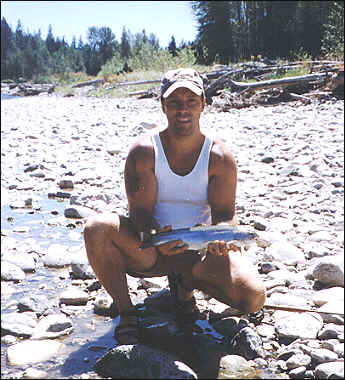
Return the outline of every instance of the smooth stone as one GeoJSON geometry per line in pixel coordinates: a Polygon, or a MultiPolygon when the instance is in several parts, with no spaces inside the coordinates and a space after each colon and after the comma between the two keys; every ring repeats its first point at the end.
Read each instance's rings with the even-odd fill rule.
{"type": "Polygon", "coordinates": [[[12,281],[19,282],[25,279],[25,274],[23,270],[18,266],[12,263],[2,259],[1,264],[1,280],[4,281],[12,281]]]}
{"type": "Polygon", "coordinates": [[[33,318],[31,314],[25,313],[20,313],[13,312],[9,313],[2,313],[1,318],[1,326],[2,334],[6,335],[7,334],[12,335],[18,337],[29,338],[32,334],[34,329],[37,324],[37,319],[33,318]]]}
{"type": "Polygon", "coordinates": [[[115,347],[95,363],[94,368],[97,373],[105,377],[117,378],[166,379],[198,379],[196,373],[174,355],[158,349],[149,347],[142,344],[134,345],[123,345],[115,347]]]}
{"type": "Polygon", "coordinates": [[[344,363],[343,361],[341,362],[332,362],[319,364],[315,369],[315,378],[318,379],[344,379],[344,363]]]}
{"type": "Polygon", "coordinates": [[[255,331],[250,327],[244,327],[234,336],[230,342],[230,346],[232,351],[248,360],[254,359],[258,357],[264,357],[264,353],[262,345],[262,341],[255,331]]]}
{"type": "Polygon", "coordinates": [[[219,364],[219,372],[217,378],[224,378],[222,379],[229,378],[249,378],[250,373],[254,374],[254,370],[252,366],[246,359],[241,356],[237,355],[226,355],[221,358],[219,364]]]}
{"type": "Polygon", "coordinates": [[[315,313],[299,313],[282,311],[278,311],[274,313],[275,321],[275,330],[277,335],[281,338],[295,339],[300,338],[304,338],[315,339],[322,328],[323,322],[321,316],[315,313]]]}
{"type": "Polygon", "coordinates": [[[45,339],[53,339],[61,336],[70,334],[73,330],[72,321],[68,317],[63,314],[51,314],[41,319],[35,327],[32,334],[31,339],[38,339],[36,340],[45,339]]]}
{"type": "Polygon", "coordinates": [[[309,355],[303,354],[294,354],[296,355],[292,355],[286,362],[287,369],[291,370],[294,369],[295,369],[301,366],[308,367],[311,362],[311,358],[309,355]]]}
{"type": "Polygon", "coordinates": [[[42,340],[38,341],[32,340],[28,340],[23,342],[15,344],[9,347],[7,351],[7,355],[9,364],[14,365],[21,366],[36,363],[40,363],[51,359],[57,355],[59,351],[64,345],[60,342],[52,340],[42,340]]]}
{"type": "Polygon", "coordinates": [[[313,274],[314,278],[323,284],[330,286],[339,286],[344,287],[344,257],[339,255],[335,256],[320,258],[318,262],[313,269],[313,274]]]}
{"type": "Polygon", "coordinates": [[[68,289],[67,289],[60,294],[60,304],[71,305],[75,305],[77,306],[82,305],[86,305],[88,301],[89,297],[88,293],[82,290],[72,287],[68,289]]]}
{"type": "Polygon", "coordinates": [[[290,243],[285,241],[284,242],[280,241],[281,242],[273,242],[265,251],[265,261],[279,261],[284,263],[287,265],[294,265],[305,262],[304,252],[298,248],[290,243]]]}
{"type": "Polygon", "coordinates": [[[65,209],[64,212],[64,216],[68,218],[72,218],[79,219],[86,218],[96,214],[96,211],[86,207],[75,205],[77,206],[70,207],[65,209]]]}

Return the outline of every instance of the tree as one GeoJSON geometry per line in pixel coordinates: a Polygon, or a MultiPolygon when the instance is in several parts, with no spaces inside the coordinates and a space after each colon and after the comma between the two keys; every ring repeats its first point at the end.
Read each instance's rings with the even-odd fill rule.
{"type": "Polygon", "coordinates": [[[121,37],[120,50],[121,57],[125,59],[126,60],[131,56],[131,52],[130,37],[129,33],[127,32],[125,27],[123,27],[122,33],[121,37]]]}
{"type": "Polygon", "coordinates": [[[52,26],[53,25],[49,24],[48,29],[48,31],[46,39],[46,44],[47,48],[50,53],[54,53],[57,49],[56,50],[56,45],[52,30],[52,26]]]}
{"type": "Polygon", "coordinates": [[[193,1],[192,6],[195,16],[199,24],[197,38],[207,50],[207,63],[210,63],[218,59],[221,64],[228,64],[229,60],[233,58],[233,41],[232,18],[232,11],[231,2],[223,1],[193,1]]]}
{"type": "Polygon", "coordinates": [[[330,9],[328,17],[326,22],[324,25],[324,33],[321,44],[322,42],[321,51],[325,54],[329,54],[339,58],[343,60],[344,58],[344,1],[333,1],[330,5],[330,9]]]}
{"type": "Polygon", "coordinates": [[[177,48],[174,36],[172,36],[170,42],[168,46],[168,50],[170,54],[172,54],[173,57],[177,56],[177,48]]]}

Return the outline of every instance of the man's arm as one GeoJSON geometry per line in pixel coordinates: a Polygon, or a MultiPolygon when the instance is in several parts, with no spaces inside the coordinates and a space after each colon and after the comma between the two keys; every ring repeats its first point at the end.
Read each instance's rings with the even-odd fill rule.
{"type": "Polygon", "coordinates": [[[146,137],[135,144],[131,149],[128,155],[125,166],[125,182],[129,211],[129,217],[133,223],[136,231],[138,232],[148,232],[152,229],[157,229],[158,225],[152,215],[157,193],[157,184],[154,172],[154,151],[150,137],[146,137]]]}
{"type": "Polygon", "coordinates": [[[208,200],[211,208],[212,220],[212,224],[217,224],[222,222],[234,225],[236,224],[235,206],[236,197],[237,175],[237,168],[235,160],[232,154],[222,141],[216,140],[211,150],[209,170],[208,200]]]}

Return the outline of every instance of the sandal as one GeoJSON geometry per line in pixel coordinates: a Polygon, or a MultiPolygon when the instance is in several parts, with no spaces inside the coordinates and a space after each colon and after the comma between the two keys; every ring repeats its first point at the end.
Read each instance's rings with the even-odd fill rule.
{"type": "Polygon", "coordinates": [[[120,323],[115,329],[114,333],[114,337],[120,345],[131,345],[139,343],[138,320],[136,310],[132,310],[127,310],[120,313],[120,323]],[[122,318],[125,320],[121,323],[122,318]]]}

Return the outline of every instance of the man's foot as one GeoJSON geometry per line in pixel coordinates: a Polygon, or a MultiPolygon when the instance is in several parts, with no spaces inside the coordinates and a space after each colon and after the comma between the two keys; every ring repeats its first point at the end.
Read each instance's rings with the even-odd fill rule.
{"type": "Polygon", "coordinates": [[[115,328],[114,335],[115,339],[117,340],[119,344],[123,345],[130,344],[135,344],[139,343],[138,317],[134,308],[129,310],[123,311],[120,314],[120,320],[119,325],[115,328]]]}

